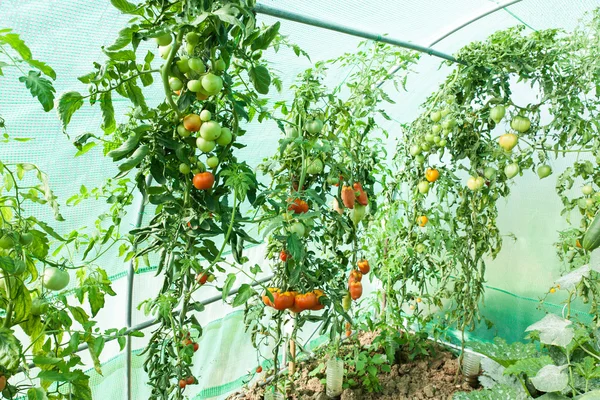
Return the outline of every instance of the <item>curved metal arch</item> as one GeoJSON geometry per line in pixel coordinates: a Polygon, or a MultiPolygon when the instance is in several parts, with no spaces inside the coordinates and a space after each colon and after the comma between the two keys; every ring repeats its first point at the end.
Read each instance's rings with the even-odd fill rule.
{"type": "Polygon", "coordinates": [[[524,0],[511,0],[507,2],[499,5],[478,15],[477,15],[466,20],[437,38],[430,43],[427,47],[431,47],[438,43],[444,39],[478,20],[487,16],[495,12],[503,9],[507,7],[523,1],[524,0]]]}

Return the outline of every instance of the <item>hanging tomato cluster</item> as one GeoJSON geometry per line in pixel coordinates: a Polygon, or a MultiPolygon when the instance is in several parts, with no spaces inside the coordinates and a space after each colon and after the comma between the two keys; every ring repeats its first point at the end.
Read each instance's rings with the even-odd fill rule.
{"type": "Polygon", "coordinates": [[[305,293],[298,293],[294,291],[283,291],[278,288],[268,288],[268,292],[272,295],[273,301],[266,292],[262,296],[263,303],[268,306],[280,311],[288,309],[292,312],[297,313],[308,310],[315,311],[323,309],[325,305],[319,300],[324,296],[324,292],[322,290],[318,289],[305,293]]]}

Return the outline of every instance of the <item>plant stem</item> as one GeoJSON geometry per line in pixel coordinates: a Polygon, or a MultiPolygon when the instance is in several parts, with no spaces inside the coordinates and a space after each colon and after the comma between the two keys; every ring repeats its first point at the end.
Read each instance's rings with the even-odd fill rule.
{"type": "Polygon", "coordinates": [[[169,75],[170,67],[179,48],[182,40],[184,31],[180,30],[176,37],[173,38],[173,43],[170,51],[165,63],[162,68],[161,73],[162,80],[167,102],[176,114],[179,119],[181,119],[181,114],[177,106],[172,97],[172,92],[170,88],[169,81],[169,75]]]}

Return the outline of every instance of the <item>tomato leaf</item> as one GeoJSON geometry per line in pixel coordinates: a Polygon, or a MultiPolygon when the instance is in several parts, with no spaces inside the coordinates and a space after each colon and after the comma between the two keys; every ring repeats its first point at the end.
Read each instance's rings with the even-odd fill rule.
{"type": "Polygon", "coordinates": [[[248,71],[249,77],[253,85],[258,93],[263,94],[268,94],[271,82],[271,78],[269,72],[266,67],[261,65],[257,65],[248,71]]]}
{"type": "Polygon", "coordinates": [[[112,92],[108,91],[100,95],[100,106],[102,113],[103,119],[102,128],[106,134],[112,134],[116,128],[116,122],[114,112],[112,97],[112,92]]]}
{"type": "Polygon", "coordinates": [[[35,68],[36,68],[46,75],[52,78],[52,79],[56,79],[56,74],[55,72],[50,66],[43,62],[33,59],[27,59],[29,60],[25,60],[29,65],[35,68]]]}
{"type": "Polygon", "coordinates": [[[134,30],[128,27],[127,27],[119,31],[119,35],[114,44],[108,47],[107,49],[111,51],[114,51],[119,50],[125,47],[129,44],[131,43],[133,37],[134,31],[134,30]]]}
{"type": "Polygon", "coordinates": [[[66,131],[67,126],[70,122],[73,115],[83,104],[83,96],[78,92],[73,91],[64,93],[60,98],[58,104],[58,108],[57,108],[60,120],[62,121],[63,127],[66,131]]]}
{"type": "Polygon", "coordinates": [[[287,250],[290,254],[294,260],[301,260],[304,256],[304,248],[300,239],[297,234],[294,233],[287,237],[287,247],[286,245],[287,250]]]}
{"type": "Polygon", "coordinates": [[[143,8],[136,5],[125,0],[110,0],[111,4],[116,8],[123,13],[127,14],[138,15],[143,15],[144,10],[143,8]]]}
{"type": "Polygon", "coordinates": [[[278,35],[280,26],[280,22],[276,22],[276,23],[272,25],[263,32],[252,42],[251,47],[252,51],[261,50],[266,50],[277,35],[278,35]]]}
{"type": "Polygon", "coordinates": [[[139,106],[146,110],[147,107],[143,93],[141,89],[137,85],[134,80],[131,80],[126,82],[122,85],[124,89],[127,98],[129,98],[135,106],[139,106]]]}
{"type": "Polygon", "coordinates": [[[25,83],[25,85],[30,91],[33,97],[37,97],[39,101],[42,105],[45,111],[50,111],[54,105],[54,96],[55,90],[50,81],[41,77],[41,72],[29,71],[28,75],[20,77],[18,81],[25,83]]]}
{"type": "Polygon", "coordinates": [[[112,51],[104,49],[102,49],[105,54],[112,60],[117,61],[135,61],[136,57],[135,52],[132,50],[128,50],[112,51]]]}
{"type": "Polygon", "coordinates": [[[224,300],[227,298],[230,291],[236,279],[236,275],[232,273],[229,273],[227,277],[222,290],[222,299],[224,300]]]}
{"type": "MultiPolygon", "coordinates": [[[[48,398],[44,389],[39,387],[34,387],[36,388],[30,388],[27,392],[27,400],[47,400],[48,398]]],[[[34,361],[36,364],[38,363],[34,361]]]]}
{"type": "Polygon", "coordinates": [[[246,284],[242,284],[237,294],[236,295],[232,304],[233,307],[237,307],[246,303],[250,298],[256,294],[256,292],[250,285],[246,284]]]}
{"type": "Polygon", "coordinates": [[[97,145],[98,144],[94,142],[90,142],[81,147],[76,153],[74,157],[78,157],[83,155],[86,154],[86,153],[97,145]]]}
{"type": "Polygon", "coordinates": [[[32,55],[30,50],[23,40],[19,36],[19,35],[14,33],[10,33],[5,35],[0,36],[0,44],[7,44],[17,52],[23,60],[27,60],[31,59],[32,55]]]}

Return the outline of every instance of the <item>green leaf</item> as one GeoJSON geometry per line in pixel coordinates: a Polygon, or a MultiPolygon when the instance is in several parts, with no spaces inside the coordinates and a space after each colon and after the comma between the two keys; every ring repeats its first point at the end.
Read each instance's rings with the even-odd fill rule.
{"type": "Polygon", "coordinates": [[[248,71],[249,77],[253,85],[258,93],[263,94],[268,94],[271,82],[271,78],[269,72],[266,67],[261,65],[257,65],[248,71]]]}
{"type": "Polygon", "coordinates": [[[235,16],[237,13],[237,7],[228,4],[213,12],[214,16],[215,15],[222,21],[229,24],[238,26],[239,28],[243,30],[244,26],[239,19],[235,16]]]}
{"type": "Polygon", "coordinates": [[[236,279],[236,275],[232,273],[229,273],[227,277],[222,290],[222,298],[224,301],[227,297],[236,279]]]}
{"type": "Polygon", "coordinates": [[[25,61],[31,66],[40,70],[41,72],[55,80],[56,78],[56,74],[55,72],[50,66],[43,62],[34,59],[30,59],[25,61]]]}
{"type": "Polygon", "coordinates": [[[73,115],[83,104],[83,96],[78,92],[73,91],[64,93],[60,98],[58,102],[58,111],[59,117],[63,125],[63,129],[66,129],[73,115]]]}
{"type": "Polygon", "coordinates": [[[112,98],[112,94],[111,91],[100,94],[100,106],[102,113],[103,119],[102,128],[106,134],[110,134],[114,132],[116,128],[116,122],[114,114],[114,110],[112,98]]]}
{"type": "Polygon", "coordinates": [[[39,101],[42,105],[45,111],[50,111],[54,105],[54,96],[55,90],[52,85],[51,81],[41,77],[41,73],[34,71],[29,71],[28,75],[19,78],[19,82],[24,82],[27,88],[29,89],[32,96],[37,97],[39,101]]]}
{"type": "Polygon", "coordinates": [[[96,146],[98,144],[95,142],[89,142],[80,148],[76,153],[74,157],[78,157],[83,155],[96,146]]]}
{"type": "Polygon", "coordinates": [[[62,358],[54,357],[38,356],[34,356],[32,360],[34,364],[39,365],[54,365],[64,360],[62,358]]]}
{"type": "Polygon", "coordinates": [[[250,285],[246,284],[242,284],[234,300],[232,305],[233,307],[237,307],[246,303],[250,298],[256,294],[256,292],[250,285]]]}
{"type": "Polygon", "coordinates": [[[302,243],[299,237],[295,233],[287,237],[287,247],[286,245],[287,250],[290,254],[294,260],[301,260],[304,256],[304,248],[302,243]]]}
{"type": "Polygon", "coordinates": [[[128,50],[112,51],[104,49],[102,49],[105,54],[112,60],[117,61],[135,61],[136,57],[135,52],[132,50],[128,50]]]}
{"type": "Polygon", "coordinates": [[[130,44],[133,38],[134,30],[128,27],[127,27],[119,31],[119,35],[114,44],[108,47],[107,50],[112,51],[120,50],[130,44]]]}
{"type": "Polygon", "coordinates": [[[547,355],[540,357],[530,358],[519,360],[513,364],[507,367],[504,372],[505,375],[519,375],[520,373],[524,373],[530,377],[534,376],[538,373],[541,368],[547,365],[553,364],[553,361],[551,357],[547,355]]]}
{"type": "Polygon", "coordinates": [[[0,36],[0,44],[6,44],[13,48],[21,57],[22,59],[27,60],[31,59],[32,54],[30,50],[23,40],[19,36],[19,35],[14,33],[10,33],[5,35],[0,36]]]}
{"type": "Polygon", "coordinates": [[[141,89],[137,85],[134,80],[124,82],[123,86],[125,91],[126,96],[130,99],[135,106],[139,106],[146,110],[147,107],[143,93],[141,89]]]}
{"type": "Polygon", "coordinates": [[[37,387],[35,388],[30,388],[27,392],[27,399],[30,400],[47,400],[48,398],[44,389],[42,388],[37,387]]]}
{"type": "Polygon", "coordinates": [[[68,382],[70,378],[70,376],[56,371],[43,371],[38,374],[37,378],[46,380],[52,382],[68,382]]]}
{"type": "Polygon", "coordinates": [[[274,39],[278,34],[280,26],[280,22],[279,21],[272,25],[259,35],[257,39],[252,42],[251,48],[253,51],[260,50],[266,50],[274,39]]]}
{"type": "Polygon", "coordinates": [[[68,307],[72,314],[74,319],[78,322],[83,325],[87,323],[89,321],[89,317],[83,308],[76,306],[68,306],[68,307]]]}
{"type": "Polygon", "coordinates": [[[515,363],[519,360],[537,357],[539,354],[535,346],[531,343],[527,344],[516,342],[509,345],[504,339],[496,337],[492,343],[469,342],[468,346],[473,350],[487,356],[501,365],[507,367],[515,363]]]}
{"type": "Polygon", "coordinates": [[[142,7],[138,7],[138,6],[125,0],[110,0],[111,4],[116,8],[123,13],[127,14],[138,15],[143,15],[143,13],[144,9],[142,7]]]}

